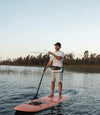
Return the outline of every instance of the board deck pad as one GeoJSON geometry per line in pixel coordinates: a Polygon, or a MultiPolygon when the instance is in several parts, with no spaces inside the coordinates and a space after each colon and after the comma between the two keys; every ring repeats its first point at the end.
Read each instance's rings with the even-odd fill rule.
{"type": "Polygon", "coordinates": [[[14,109],[18,111],[29,112],[36,112],[44,110],[54,106],[59,103],[65,100],[66,99],[68,99],[68,96],[62,96],[62,98],[59,98],[59,95],[54,95],[54,97],[50,97],[46,96],[41,98],[30,101],[23,104],[21,104],[15,107],[14,109]]]}

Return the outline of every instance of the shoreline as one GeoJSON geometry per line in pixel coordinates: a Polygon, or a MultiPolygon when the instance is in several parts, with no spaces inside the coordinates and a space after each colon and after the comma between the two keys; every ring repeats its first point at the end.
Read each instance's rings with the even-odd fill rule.
{"type": "MultiPolygon", "coordinates": [[[[65,65],[62,67],[67,68],[100,68],[100,65],[65,65]]],[[[42,65],[0,65],[1,66],[19,66],[22,67],[20,66],[27,67],[46,67],[42,65]]]]}

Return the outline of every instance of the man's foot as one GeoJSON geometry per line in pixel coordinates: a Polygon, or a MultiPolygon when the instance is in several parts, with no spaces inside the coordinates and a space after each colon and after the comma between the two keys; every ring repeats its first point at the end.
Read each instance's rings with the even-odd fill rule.
{"type": "Polygon", "coordinates": [[[51,94],[49,95],[47,96],[49,97],[53,97],[55,95],[51,94]]]}
{"type": "Polygon", "coordinates": [[[59,95],[59,99],[63,98],[62,97],[62,95],[59,95]]]}
{"type": "Polygon", "coordinates": [[[62,97],[61,95],[60,95],[59,94],[57,102],[58,101],[63,98],[62,97]]]}

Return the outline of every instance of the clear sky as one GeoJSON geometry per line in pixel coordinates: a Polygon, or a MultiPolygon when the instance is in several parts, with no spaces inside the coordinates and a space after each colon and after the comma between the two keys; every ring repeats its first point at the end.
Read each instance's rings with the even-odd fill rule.
{"type": "Polygon", "coordinates": [[[15,58],[21,56],[23,57],[29,55],[27,54],[35,55],[37,51],[38,52],[41,52],[51,50],[49,51],[54,51],[54,46],[52,45],[58,41],[62,43],[62,50],[66,53],[68,53],[73,52],[76,56],[77,57],[83,55],[84,51],[87,50],[91,52],[89,53],[95,53],[99,54],[100,52],[100,0],[0,0],[0,57],[1,59],[8,58],[15,58]]]}

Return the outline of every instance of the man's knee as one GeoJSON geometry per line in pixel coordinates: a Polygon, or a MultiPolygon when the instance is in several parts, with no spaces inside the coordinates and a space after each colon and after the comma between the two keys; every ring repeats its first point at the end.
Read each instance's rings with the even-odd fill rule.
{"type": "Polygon", "coordinates": [[[63,82],[58,82],[59,85],[63,84],[61,83],[63,82]]]}
{"type": "Polygon", "coordinates": [[[55,81],[52,81],[51,84],[55,84],[55,81]]]}

